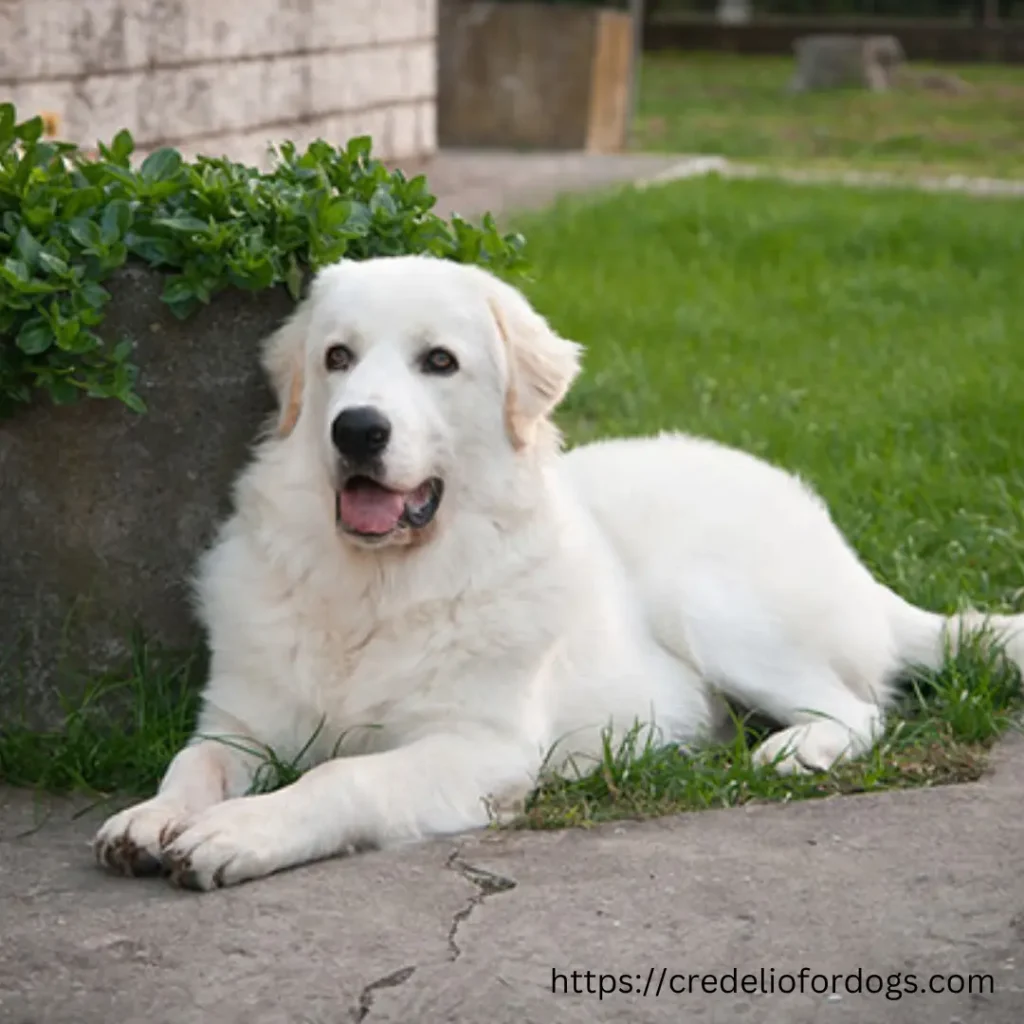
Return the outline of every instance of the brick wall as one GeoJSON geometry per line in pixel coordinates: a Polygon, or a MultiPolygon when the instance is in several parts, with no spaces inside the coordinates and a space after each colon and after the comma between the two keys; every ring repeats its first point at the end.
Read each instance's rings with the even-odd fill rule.
{"type": "Polygon", "coordinates": [[[320,136],[337,143],[359,134],[373,135],[377,156],[392,159],[427,156],[435,150],[437,0],[0,0],[0,101],[14,101],[21,116],[52,114],[58,135],[89,147],[127,126],[142,151],[169,144],[189,153],[224,154],[241,161],[263,163],[268,142],[290,139],[301,144],[320,136]]]}

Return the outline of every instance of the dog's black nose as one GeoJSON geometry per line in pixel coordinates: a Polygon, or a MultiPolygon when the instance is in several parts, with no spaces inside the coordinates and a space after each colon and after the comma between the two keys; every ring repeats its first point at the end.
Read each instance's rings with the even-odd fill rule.
{"type": "Polygon", "coordinates": [[[356,463],[364,462],[381,453],[388,445],[391,433],[391,424],[385,415],[371,405],[344,409],[333,421],[331,433],[333,443],[340,454],[356,463]]]}

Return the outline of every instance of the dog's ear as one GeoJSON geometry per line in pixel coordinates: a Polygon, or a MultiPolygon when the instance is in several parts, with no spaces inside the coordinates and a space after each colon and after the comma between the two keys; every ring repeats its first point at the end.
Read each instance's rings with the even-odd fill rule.
{"type": "Polygon", "coordinates": [[[511,441],[516,448],[524,448],[533,441],[538,425],[546,421],[568,390],[579,371],[582,346],[559,336],[517,289],[493,278],[488,302],[506,347],[509,369],[509,384],[506,396],[506,423],[511,441]]]}
{"type": "Polygon", "coordinates": [[[304,366],[306,337],[310,318],[309,301],[307,297],[296,309],[280,328],[265,340],[262,355],[262,364],[277,398],[279,412],[275,432],[278,437],[286,437],[292,432],[300,415],[304,388],[304,366]]]}

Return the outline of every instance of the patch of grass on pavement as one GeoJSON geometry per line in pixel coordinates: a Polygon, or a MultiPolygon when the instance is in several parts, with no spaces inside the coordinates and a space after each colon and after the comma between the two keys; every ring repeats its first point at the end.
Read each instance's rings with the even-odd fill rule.
{"type": "MultiPolygon", "coordinates": [[[[737,445],[799,473],[826,498],[839,525],[874,573],[911,601],[950,613],[965,599],[991,611],[1021,609],[1024,593],[1024,248],[1024,202],[706,178],[599,200],[565,200],[552,211],[519,219],[535,264],[530,296],[564,334],[587,344],[583,376],[563,408],[561,422],[571,444],[609,435],[681,429],[737,445]]],[[[546,826],[740,803],[971,779],[983,769],[986,747],[1016,718],[1020,701],[1018,676],[968,648],[937,677],[917,681],[879,750],[864,761],[826,776],[784,780],[752,768],[749,755],[757,737],[746,731],[734,746],[685,757],[673,750],[609,750],[600,769],[586,780],[548,784],[532,802],[525,823],[546,826]]]]}
{"type": "Polygon", "coordinates": [[[785,89],[794,69],[793,59],[782,57],[743,57],[719,54],[663,53],[644,57],[633,143],[637,149],[724,155],[739,161],[825,168],[857,167],[904,174],[967,173],[985,176],[1024,177],[1024,68],[1017,66],[926,66],[913,63],[908,68],[920,81],[880,94],[857,89],[793,95],[785,89]],[[963,91],[953,91],[948,82],[963,82],[963,91]]]}

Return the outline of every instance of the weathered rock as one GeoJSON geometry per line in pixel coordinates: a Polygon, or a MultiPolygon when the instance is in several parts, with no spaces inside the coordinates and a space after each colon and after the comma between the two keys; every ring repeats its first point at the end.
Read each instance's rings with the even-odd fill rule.
{"type": "Polygon", "coordinates": [[[292,306],[285,292],[225,293],[184,323],[173,316],[160,298],[165,278],[142,267],[123,270],[110,286],[114,296],[102,329],[106,337],[131,338],[141,372],[138,390],[149,410],[139,416],[115,401],[88,400],[58,408],[43,400],[0,423],[0,723],[24,703],[40,721],[53,717],[57,689],[66,672],[99,671],[123,660],[134,625],[167,648],[192,647],[199,637],[190,612],[189,575],[229,503],[231,484],[273,402],[258,365],[258,345],[292,306]]]}
{"type": "Polygon", "coordinates": [[[885,91],[893,86],[897,74],[906,57],[898,38],[891,36],[821,35],[801,37],[794,44],[797,63],[797,69],[789,87],[794,92],[847,88],[864,88],[874,91],[885,91]]]}

